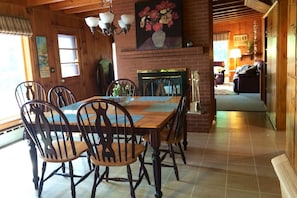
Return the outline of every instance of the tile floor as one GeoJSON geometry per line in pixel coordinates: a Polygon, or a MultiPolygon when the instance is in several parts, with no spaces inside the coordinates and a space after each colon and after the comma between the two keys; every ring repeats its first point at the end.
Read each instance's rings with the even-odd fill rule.
{"type": "MultiPolygon", "coordinates": [[[[162,187],[163,197],[167,198],[239,198],[272,198],[281,197],[278,180],[273,170],[270,160],[275,156],[285,151],[285,132],[277,132],[272,129],[270,124],[263,112],[249,112],[219,111],[217,113],[216,120],[210,133],[189,133],[189,139],[188,150],[186,151],[187,165],[183,165],[181,158],[177,158],[180,175],[180,181],[176,181],[174,173],[171,168],[162,168],[162,187]]],[[[32,181],[30,161],[26,141],[22,141],[10,146],[0,149],[1,164],[0,173],[0,197],[21,198],[32,198],[37,197],[32,181]]],[[[43,198],[51,198],[70,197],[70,184],[68,180],[60,176],[56,176],[45,183],[42,195],[43,198]]],[[[129,188],[127,183],[115,183],[111,182],[107,183],[103,182],[97,189],[96,197],[123,198],[129,198],[129,188]]],[[[93,175],[90,175],[85,181],[77,186],[77,197],[90,197],[90,193],[93,179],[93,175]]],[[[148,185],[144,179],[142,183],[136,190],[136,196],[143,198],[150,198],[154,197],[154,185],[148,185]]],[[[82,172],[88,168],[85,159],[80,159],[75,162],[75,171],[82,172]]],[[[116,174],[125,174],[127,169],[121,168],[114,173],[116,174]]],[[[151,175],[151,179],[153,182],[152,172],[152,168],[148,165],[148,169],[151,175]]],[[[138,169],[136,163],[134,170],[138,169]]],[[[147,161],[151,157],[147,155],[147,161]]],[[[134,171],[134,176],[138,175],[134,171]]]]}

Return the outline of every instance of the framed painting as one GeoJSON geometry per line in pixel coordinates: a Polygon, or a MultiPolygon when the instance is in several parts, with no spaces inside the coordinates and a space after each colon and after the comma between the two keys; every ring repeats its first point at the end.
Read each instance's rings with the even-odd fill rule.
{"type": "Polygon", "coordinates": [[[140,50],[165,49],[164,48],[182,48],[182,0],[155,0],[153,1],[149,1],[137,2],[135,5],[136,32],[136,39],[137,49],[140,50]]]}
{"type": "Polygon", "coordinates": [[[245,46],[243,47],[247,46],[248,38],[248,34],[242,34],[238,35],[234,35],[233,37],[234,47],[238,47],[245,46]]]}
{"type": "Polygon", "coordinates": [[[47,41],[45,36],[36,36],[36,39],[37,55],[39,70],[41,79],[42,78],[50,77],[50,70],[48,60],[48,56],[47,41]]]}

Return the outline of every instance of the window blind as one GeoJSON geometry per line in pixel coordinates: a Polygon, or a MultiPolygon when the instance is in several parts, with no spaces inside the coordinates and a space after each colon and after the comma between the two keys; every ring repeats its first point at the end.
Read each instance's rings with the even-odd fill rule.
{"type": "Polygon", "coordinates": [[[214,33],[213,36],[213,41],[225,40],[229,40],[230,36],[230,32],[221,32],[217,33],[214,33]]]}
{"type": "Polygon", "coordinates": [[[28,36],[32,36],[33,32],[32,31],[31,25],[29,20],[24,18],[8,16],[0,16],[0,33],[8,34],[21,35],[28,36]]]}

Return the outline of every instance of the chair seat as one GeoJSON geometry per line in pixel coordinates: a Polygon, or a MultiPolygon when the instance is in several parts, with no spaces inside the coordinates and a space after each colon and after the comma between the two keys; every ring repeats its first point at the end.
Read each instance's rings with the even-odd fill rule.
{"type": "Polygon", "coordinates": [[[112,161],[108,161],[108,159],[106,157],[104,161],[102,155],[103,148],[102,145],[97,146],[97,148],[99,155],[100,159],[97,159],[93,156],[90,157],[92,163],[98,166],[121,166],[130,164],[134,163],[137,159],[137,158],[145,149],[144,145],[140,144],[135,144],[135,155],[133,159],[132,152],[132,144],[126,144],[127,148],[125,152],[125,144],[123,143],[120,144],[120,148],[121,152],[119,152],[119,148],[117,143],[112,143],[112,148],[114,151],[115,155],[115,159],[118,159],[114,162],[112,161]],[[127,155],[127,159],[125,159],[126,156],[124,155],[127,155]]]}
{"type": "MultiPolygon", "coordinates": [[[[54,148],[55,148],[54,150],[58,151],[60,150],[60,153],[57,153],[57,155],[56,159],[51,157],[52,156],[44,157],[41,156],[41,157],[44,161],[49,162],[66,162],[70,160],[73,160],[79,157],[84,152],[88,150],[87,144],[85,142],[79,141],[74,141],[75,146],[76,150],[76,154],[72,153],[71,145],[71,141],[66,141],[65,144],[65,149],[59,149],[58,148],[58,144],[57,142],[53,144],[54,148]],[[67,150],[67,154],[66,156],[66,152],[67,150]]],[[[64,144],[61,140],[60,143],[59,141],[61,147],[64,144]]]]}

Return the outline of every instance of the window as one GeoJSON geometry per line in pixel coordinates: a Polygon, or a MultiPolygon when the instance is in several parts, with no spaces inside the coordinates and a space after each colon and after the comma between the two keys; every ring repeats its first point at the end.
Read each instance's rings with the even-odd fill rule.
{"type": "Polygon", "coordinates": [[[224,61],[226,66],[228,62],[228,40],[221,40],[219,41],[215,41],[213,42],[214,56],[214,61],[224,61]]]}
{"type": "Polygon", "coordinates": [[[214,33],[213,38],[213,47],[214,61],[224,61],[225,65],[226,73],[229,73],[228,57],[229,42],[230,36],[230,32],[220,32],[218,33],[214,33]]]}
{"type": "Polygon", "coordinates": [[[1,71],[0,86],[1,99],[0,108],[1,109],[0,114],[0,123],[7,122],[19,118],[20,116],[19,108],[16,101],[14,92],[17,85],[21,82],[26,80],[26,65],[24,56],[25,56],[23,49],[29,46],[24,46],[24,40],[28,38],[26,37],[16,35],[0,34],[0,58],[1,62],[0,67],[1,71]]]}
{"type": "Polygon", "coordinates": [[[76,37],[72,35],[58,34],[58,43],[60,60],[61,68],[61,72],[62,78],[71,77],[80,75],[79,67],[78,50],[77,44],[76,37]]]}

